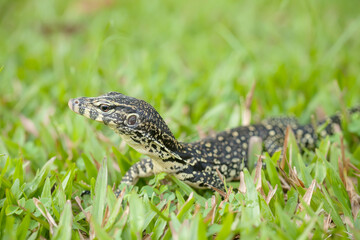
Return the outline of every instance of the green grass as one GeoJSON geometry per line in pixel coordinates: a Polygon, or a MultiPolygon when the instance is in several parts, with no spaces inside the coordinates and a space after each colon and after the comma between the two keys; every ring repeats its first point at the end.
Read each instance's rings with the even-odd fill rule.
{"type": "Polygon", "coordinates": [[[225,199],[211,191],[194,191],[184,183],[163,174],[140,181],[136,186],[125,190],[118,200],[110,189],[119,184],[123,173],[142,156],[121,142],[120,138],[104,126],[76,115],[67,108],[67,99],[80,96],[96,96],[109,91],[116,91],[148,101],[162,114],[177,138],[183,141],[191,141],[199,138],[198,128],[207,133],[241,125],[245,99],[255,81],[256,85],[251,109],[253,122],[275,115],[294,115],[305,123],[314,116],[329,115],[360,103],[360,25],[359,2],[355,0],[341,1],[262,1],[98,1],[21,0],[0,2],[0,238],[7,239],[81,239],[81,236],[102,239],[120,238],[183,239],[230,239],[234,237],[268,239],[291,239],[360,238],[359,196],[360,140],[360,118],[345,121],[342,134],[321,141],[316,151],[300,154],[290,137],[288,154],[295,172],[286,163],[283,173],[276,168],[279,155],[264,158],[267,168],[255,175],[255,168],[244,172],[245,191],[236,181],[225,199]],[[80,197],[82,190],[91,190],[91,196],[80,197]],[[345,146],[341,147],[341,135],[345,146]]]}

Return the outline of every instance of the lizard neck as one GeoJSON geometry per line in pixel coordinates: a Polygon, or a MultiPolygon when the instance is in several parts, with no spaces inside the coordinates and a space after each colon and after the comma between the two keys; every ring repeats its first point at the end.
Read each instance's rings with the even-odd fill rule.
{"type": "Polygon", "coordinates": [[[153,160],[160,161],[166,160],[169,161],[173,160],[178,161],[186,160],[189,156],[186,154],[187,144],[179,143],[165,124],[166,128],[152,128],[146,133],[135,131],[125,133],[118,129],[114,128],[113,130],[120,135],[123,140],[130,146],[140,153],[145,155],[149,157],[153,160]]]}

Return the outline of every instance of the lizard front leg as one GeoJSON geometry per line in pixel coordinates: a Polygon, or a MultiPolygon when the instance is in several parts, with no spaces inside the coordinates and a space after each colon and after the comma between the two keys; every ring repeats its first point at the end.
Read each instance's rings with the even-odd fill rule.
{"type": "MultiPolygon", "coordinates": [[[[130,167],[130,168],[123,177],[120,183],[124,183],[128,185],[135,185],[139,178],[144,177],[146,177],[154,175],[154,165],[151,159],[147,158],[141,160],[130,167]]],[[[120,194],[120,190],[118,188],[115,192],[116,197],[120,194]]]]}
{"type": "Polygon", "coordinates": [[[125,183],[129,185],[135,185],[139,178],[143,177],[147,177],[153,175],[154,175],[153,167],[154,167],[152,160],[147,158],[148,159],[143,159],[131,166],[130,168],[123,177],[121,181],[121,183],[125,183]]]}

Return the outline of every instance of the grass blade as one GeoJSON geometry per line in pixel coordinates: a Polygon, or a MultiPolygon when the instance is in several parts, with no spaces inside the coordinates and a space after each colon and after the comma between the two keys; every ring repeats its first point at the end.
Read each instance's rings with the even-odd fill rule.
{"type": "Polygon", "coordinates": [[[56,229],[54,235],[52,239],[57,240],[70,240],[72,235],[72,213],[71,202],[68,200],[66,203],[61,215],[58,227],[56,229]]]}

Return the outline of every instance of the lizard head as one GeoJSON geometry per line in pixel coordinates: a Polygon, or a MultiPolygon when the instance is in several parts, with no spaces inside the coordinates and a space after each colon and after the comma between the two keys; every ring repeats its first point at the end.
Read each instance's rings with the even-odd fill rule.
{"type": "Polygon", "coordinates": [[[102,123],[108,126],[121,136],[126,142],[136,150],[153,158],[168,158],[173,157],[180,158],[177,153],[179,144],[158,112],[147,102],[115,92],[111,92],[97,97],[81,97],[69,100],[68,104],[71,110],[80,115],[102,123]]]}

